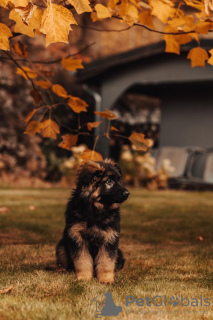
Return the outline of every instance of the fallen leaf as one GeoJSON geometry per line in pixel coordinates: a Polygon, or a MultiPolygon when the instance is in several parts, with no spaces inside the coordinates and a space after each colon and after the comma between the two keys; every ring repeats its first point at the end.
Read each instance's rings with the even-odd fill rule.
{"type": "Polygon", "coordinates": [[[88,122],[87,125],[88,130],[91,131],[93,127],[94,128],[95,128],[99,126],[102,122],[103,121],[98,121],[96,122],[88,122]]]}
{"type": "Polygon", "coordinates": [[[13,285],[7,288],[3,289],[0,290],[0,294],[5,294],[9,293],[14,289],[13,285]]]}
{"type": "Polygon", "coordinates": [[[58,144],[59,147],[70,150],[72,146],[76,145],[78,139],[78,135],[76,135],[66,134],[62,136],[63,141],[58,144]]]}
{"type": "Polygon", "coordinates": [[[50,1],[47,8],[43,13],[40,31],[45,34],[46,34],[46,46],[47,46],[52,43],[59,42],[63,42],[68,43],[68,35],[70,30],[72,30],[70,26],[70,24],[77,24],[71,12],[71,11],[60,5],[54,4],[53,5],[50,1]]]}
{"type": "Polygon", "coordinates": [[[9,37],[12,37],[12,34],[10,30],[5,24],[1,23],[0,24],[0,49],[3,50],[10,50],[9,43],[9,37]]]}
{"type": "Polygon", "coordinates": [[[47,137],[50,138],[55,139],[57,138],[57,134],[61,133],[60,132],[58,124],[54,121],[51,119],[47,119],[49,120],[46,120],[41,123],[43,135],[43,137],[47,137]]]}
{"type": "Polygon", "coordinates": [[[86,150],[80,154],[79,158],[83,160],[84,161],[92,160],[93,161],[103,161],[103,158],[101,154],[95,151],[88,149],[86,150]]]}
{"type": "Polygon", "coordinates": [[[71,96],[68,102],[69,107],[76,113],[85,112],[87,111],[88,104],[83,100],[77,97],[71,96]]]}
{"type": "Polygon", "coordinates": [[[117,117],[113,112],[108,109],[105,110],[107,111],[99,112],[95,111],[94,113],[97,115],[101,116],[103,118],[110,120],[116,119],[117,117]]]}
{"type": "Polygon", "coordinates": [[[66,59],[62,59],[61,63],[66,70],[72,71],[76,71],[76,69],[82,69],[84,68],[82,64],[82,59],[76,59],[68,58],[64,58],[66,59]]]}
{"type": "Polygon", "coordinates": [[[200,67],[205,67],[205,60],[208,60],[209,58],[208,54],[206,50],[199,47],[197,47],[190,50],[186,58],[191,60],[191,67],[202,66],[200,67]]]}

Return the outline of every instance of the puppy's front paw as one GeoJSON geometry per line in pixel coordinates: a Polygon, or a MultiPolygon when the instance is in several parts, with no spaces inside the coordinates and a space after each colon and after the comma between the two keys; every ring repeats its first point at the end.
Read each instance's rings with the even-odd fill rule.
{"type": "Polygon", "coordinates": [[[83,272],[77,272],[76,275],[77,280],[82,280],[87,281],[92,279],[93,278],[93,274],[92,273],[88,271],[89,272],[85,271],[81,271],[83,272]]]}
{"type": "Polygon", "coordinates": [[[99,282],[103,284],[109,284],[109,285],[114,283],[114,273],[112,272],[102,272],[104,273],[100,273],[97,278],[98,278],[99,282]]]}

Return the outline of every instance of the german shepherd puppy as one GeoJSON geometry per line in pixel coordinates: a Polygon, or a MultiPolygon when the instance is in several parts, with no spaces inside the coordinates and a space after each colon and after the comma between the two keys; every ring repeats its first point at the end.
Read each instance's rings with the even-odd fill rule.
{"type": "Polygon", "coordinates": [[[119,205],[127,199],[129,195],[129,191],[121,184],[121,171],[118,165],[109,159],[102,162],[87,161],[81,166],[78,174],[77,185],[67,205],[67,208],[65,213],[66,223],[62,238],[56,248],[57,264],[68,270],[76,271],[77,280],[91,280],[95,275],[101,283],[110,284],[114,283],[115,272],[122,269],[125,261],[122,253],[119,248],[120,220],[119,205]]]}

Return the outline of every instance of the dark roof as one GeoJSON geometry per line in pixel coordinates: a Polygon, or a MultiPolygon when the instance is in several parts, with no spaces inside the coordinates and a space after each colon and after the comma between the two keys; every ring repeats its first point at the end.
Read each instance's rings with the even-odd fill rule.
{"type": "MultiPolygon", "coordinates": [[[[149,57],[165,53],[165,41],[161,41],[156,43],[146,46],[141,47],[115,55],[109,56],[105,58],[94,60],[92,63],[86,64],[84,69],[79,71],[76,75],[77,79],[82,82],[93,78],[98,75],[102,74],[105,71],[117,66],[126,64],[130,62],[140,60],[149,57]]],[[[209,50],[213,48],[213,39],[202,39],[200,46],[204,49],[209,50]]],[[[181,46],[181,52],[188,52],[192,47],[197,47],[197,43],[194,39],[193,41],[185,45],[181,46]]]]}

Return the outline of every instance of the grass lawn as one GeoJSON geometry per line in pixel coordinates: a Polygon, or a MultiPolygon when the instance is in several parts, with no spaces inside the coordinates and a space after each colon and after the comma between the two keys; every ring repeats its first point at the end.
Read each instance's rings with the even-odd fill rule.
{"type": "MultiPolygon", "coordinates": [[[[0,207],[6,206],[12,210],[0,214],[0,290],[13,286],[11,293],[0,294],[0,320],[10,319],[43,320],[50,320],[95,319],[95,302],[91,300],[101,293],[111,291],[115,303],[123,308],[117,317],[104,317],[109,319],[213,319],[213,194],[209,192],[149,191],[139,189],[131,191],[131,197],[121,206],[122,218],[120,246],[124,253],[126,260],[125,269],[117,274],[115,284],[111,286],[106,286],[99,283],[94,279],[88,282],[76,282],[74,273],[44,271],[45,266],[55,263],[55,245],[60,238],[64,225],[64,219],[63,214],[70,191],[65,189],[41,190],[20,190],[2,189],[0,193],[0,207]],[[136,299],[141,298],[167,295],[167,306],[137,306],[136,301],[128,306],[125,305],[125,298],[128,294],[136,299]],[[200,298],[210,298],[211,307],[200,306],[200,298]],[[178,297],[179,304],[174,307],[168,303],[171,296],[178,297]],[[181,295],[189,300],[189,307],[180,306],[181,295]],[[196,301],[198,298],[198,306],[191,306],[191,301],[196,301]],[[31,205],[38,206],[35,210],[28,209],[31,205]]],[[[160,304],[161,298],[156,298],[155,303],[160,304]]],[[[98,297],[99,302],[103,301],[104,295],[98,297]]]]}

